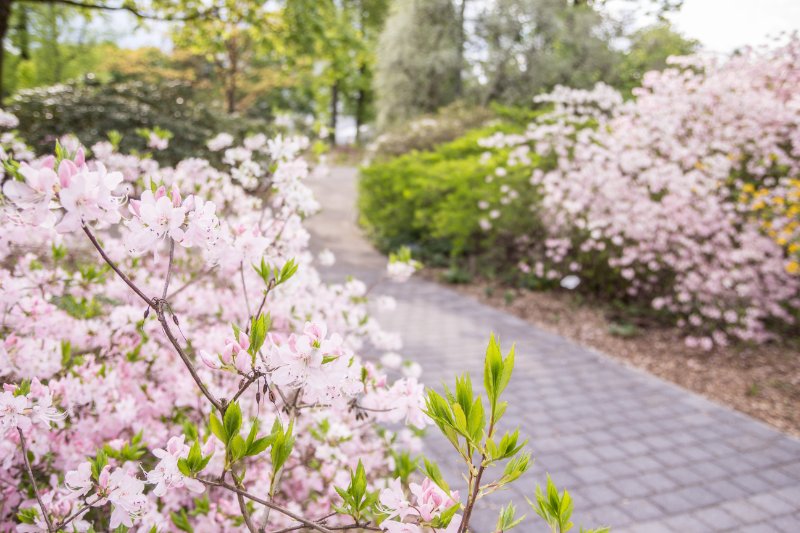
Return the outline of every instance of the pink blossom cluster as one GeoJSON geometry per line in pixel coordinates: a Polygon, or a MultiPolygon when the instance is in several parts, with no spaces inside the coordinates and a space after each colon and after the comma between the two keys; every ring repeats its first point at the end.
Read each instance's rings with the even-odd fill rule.
{"type": "Polygon", "coordinates": [[[545,238],[516,235],[521,274],[556,281],[573,274],[585,282],[580,286],[611,298],[651,307],[656,313],[670,318],[686,331],[686,344],[709,349],[736,339],[763,343],[779,331],[795,328],[800,315],[800,277],[787,271],[786,249],[769,236],[749,202],[740,201],[743,189],[780,189],[800,176],[800,39],[796,36],[788,45],[773,51],[748,50],[723,62],[700,56],[673,59],[670,69],[648,73],[632,101],[624,103],[610,88],[600,85],[590,92],[562,88],[537,100],[553,104],[554,110],[530,125],[523,135],[495,135],[481,143],[490,153],[509,153],[506,167],[511,170],[529,169],[527,184],[505,184],[502,172],[486,178],[499,190],[491,202],[485,202],[481,227],[488,232],[496,225],[492,213],[527,208],[542,225],[545,238]],[[532,164],[531,153],[539,156],[532,164]]]}
{"type": "MultiPolygon", "coordinates": [[[[18,513],[29,513],[20,531],[45,531],[67,520],[71,531],[112,530],[121,525],[136,531],[174,531],[173,513],[194,509],[187,518],[196,531],[243,531],[242,512],[234,492],[207,485],[180,469],[197,438],[203,457],[211,457],[202,474],[218,480],[225,471],[225,444],[207,431],[213,409],[159,322],[160,315],[167,320],[209,396],[230,401],[235,396],[243,414],[245,435],[256,423],[262,434],[276,423],[294,426],[294,449],[275,480],[269,453],[247,461],[246,483],[257,491],[274,486],[274,502],[315,519],[328,516],[340,500],[334,488],[346,486],[359,459],[370,475],[369,484],[375,491],[387,486],[395,476],[390,456],[396,448],[419,450],[419,437],[405,426],[424,427],[423,388],[413,376],[391,381],[382,365],[366,361],[358,355],[370,349],[398,351],[399,338],[383,330],[367,310],[367,286],[355,279],[343,284],[324,284],[314,267],[302,218],[318,207],[304,181],[310,168],[298,158],[302,140],[268,140],[262,136],[247,138],[240,150],[225,155],[229,165],[221,170],[203,159],[186,159],[172,168],[119,152],[108,142],[91,147],[94,158],[86,157],[87,150],[65,138],[57,154],[22,163],[2,187],[5,198],[0,208],[0,306],[2,306],[2,341],[0,344],[0,531],[19,523],[18,513]],[[267,265],[267,275],[293,262],[300,266],[288,282],[269,285],[258,265],[267,265]],[[251,318],[268,314],[269,328],[260,350],[254,350],[251,318]],[[33,497],[24,458],[29,457],[41,504],[33,497]],[[157,302],[159,318],[133,289],[138,287],[150,303],[157,302]],[[242,182],[240,171],[259,180],[259,186],[242,182]]],[[[267,525],[267,531],[298,524],[278,511],[270,513],[267,506],[253,503],[251,520],[267,525]]],[[[231,140],[217,138],[211,145],[236,151],[231,140]]],[[[329,517],[328,525],[345,517],[329,517]]]]}

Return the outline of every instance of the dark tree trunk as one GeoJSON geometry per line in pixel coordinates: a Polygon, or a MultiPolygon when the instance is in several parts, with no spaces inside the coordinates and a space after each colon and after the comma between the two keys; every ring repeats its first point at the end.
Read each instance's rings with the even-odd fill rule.
{"type": "Polygon", "coordinates": [[[236,110],[237,85],[239,72],[239,58],[237,36],[234,34],[226,43],[229,64],[227,71],[227,78],[225,86],[226,98],[226,106],[228,114],[234,114],[236,110]]]}
{"type": "Polygon", "coordinates": [[[366,102],[367,95],[363,85],[366,74],[366,65],[362,64],[359,69],[360,76],[360,80],[359,88],[357,92],[355,116],[356,124],[356,135],[355,139],[357,144],[360,144],[361,140],[361,128],[365,122],[366,102]]]}
{"type": "Polygon", "coordinates": [[[2,106],[5,88],[3,81],[4,81],[3,70],[4,66],[5,40],[7,34],[12,12],[12,6],[13,0],[0,0],[0,108],[2,106]]]}
{"type": "Polygon", "coordinates": [[[338,120],[339,83],[337,79],[332,86],[331,89],[330,125],[329,140],[331,145],[336,145],[336,132],[338,120]]]}
{"type": "Polygon", "coordinates": [[[19,6],[17,30],[19,38],[20,58],[23,60],[30,60],[29,34],[28,29],[28,8],[23,4],[19,6]]]}
{"type": "Polygon", "coordinates": [[[463,94],[463,82],[464,58],[466,42],[465,13],[467,2],[469,0],[461,0],[459,10],[459,21],[458,54],[457,64],[458,66],[458,70],[455,82],[455,91],[456,97],[460,98],[463,94]]]}

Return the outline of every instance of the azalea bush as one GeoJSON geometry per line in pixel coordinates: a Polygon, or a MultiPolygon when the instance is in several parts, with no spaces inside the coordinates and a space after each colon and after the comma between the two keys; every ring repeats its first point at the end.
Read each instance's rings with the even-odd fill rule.
{"type": "MultiPolygon", "coordinates": [[[[513,372],[513,350],[504,357],[493,337],[487,350],[483,385],[487,400],[474,393],[469,376],[458,378],[454,391],[429,391],[417,380],[420,366],[399,361],[400,338],[381,329],[367,308],[369,288],[355,279],[339,284],[323,284],[313,264],[335,261],[331,253],[312,257],[302,219],[320,207],[302,180],[312,171],[299,155],[308,141],[250,136],[238,147],[230,135],[216,136],[207,145],[228,166],[221,170],[198,157],[165,168],[151,159],[120,153],[112,141],[92,145],[93,160],[73,137],[57,144],[54,154],[37,159],[15,142],[4,149],[0,250],[3,317],[0,350],[0,529],[23,531],[312,531],[467,532],[476,501],[512,482],[529,468],[531,460],[519,431],[499,429],[505,406],[500,397],[513,372]],[[451,488],[435,464],[421,457],[420,430],[437,426],[465,466],[466,492],[451,488]],[[393,353],[380,364],[360,358],[368,345],[393,353]]],[[[558,532],[569,529],[570,498],[549,482],[547,491],[534,494],[534,510],[558,532]]],[[[418,266],[406,248],[392,256],[385,277],[394,283],[407,280],[418,266]]],[[[520,521],[511,505],[498,517],[498,531],[508,530],[520,521]]],[[[161,131],[143,131],[155,149],[170,149],[161,131]]],[[[2,125],[14,128],[13,117],[3,114],[2,125]]]]}
{"type": "MultiPolygon", "coordinates": [[[[798,274],[798,176],[800,172],[800,103],[796,89],[800,75],[800,40],[795,39],[781,49],[762,53],[749,51],[722,63],[700,56],[673,59],[667,71],[648,73],[632,101],[624,103],[619,94],[603,84],[588,92],[561,88],[535,100],[552,108],[521,133],[495,133],[473,141],[484,152],[463,179],[448,174],[450,160],[438,159],[436,167],[407,178],[399,172],[400,183],[376,194],[374,186],[389,182],[392,169],[413,167],[403,159],[365,170],[363,215],[373,235],[383,236],[389,227],[371,210],[370,199],[378,194],[388,207],[412,203],[406,218],[415,222],[415,234],[402,237],[411,245],[417,235],[445,236],[447,248],[459,263],[484,265],[523,285],[541,289],[566,284],[605,300],[629,306],[662,322],[677,324],[686,331],[686,344],[708,349],[737,340],[761,342],[796,332],[800,311],[800,278],[798,274]],[[442,229],[441,220],[458,219],[465,227],[442,229]],[[483,184],[474,176],[483,171],[483,184]]],[[[457,142],[433,152],[443,156],[457,142]]],[[[420,168],[428,156],[415,156],[420,168]]]]}

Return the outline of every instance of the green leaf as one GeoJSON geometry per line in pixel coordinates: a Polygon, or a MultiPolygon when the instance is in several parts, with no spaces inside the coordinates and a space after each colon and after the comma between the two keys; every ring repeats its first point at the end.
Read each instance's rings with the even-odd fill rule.
{"type": "Polygon", "coordinates": [[[446,481],[445,481],[437,464],[423,457],[424,467],[424,472],[428,478],[429,478],[446,493],[450,495],[450,488],[446,481]]]}
{"type": "Polygon", "coordinates": [[[37,508],[32,507],[30,508],[20,509],[17,514],[17,518],[21,523],[33,525],[39,516],[39,512],[37,508]]]}
{"type": "Polygon", "coordinates": [[[236,434],[231,439],[229,443],[229,447],[231,456],[231,461],[232,463],[237,461],[245,455],[247,448],[244,439],[240,435],[236,434]]]}
{"type": "Polygon", "coordinates": [[[185,510],[181,510],[180,513],[172,512],[170,515],[172,521],[177,528],[182,531],[189,533],[193,533],[193,529],[190,523],[187,515],[185,510]]]}
{"type": "Polygon", "coordinates": [[[509,502],[507,506],[501,508],[496,527],[496,530],[502,532],[508,531],[520,523],[525,519],[525,515],[515,520],[516,509],[513,503],[509,502]]]}
{"type": "Polygon", "coordinates": [[[273,436],[265,436],[267,437],[260,438],[256,440],[248,447],[246,455],[251,456],[256,456],[266,450],[274,441],[273,436]]]}
{"type": "Polygon", "coordinates": [[[189,465],[187,459],[179,458],[177,465],[179,470],[183,475],[188,477],[192,477],[192,470],[189,465]]]}
{"type": "Polygon", "coordinates": [[[431,524],[432,528],[447,528],[452,520],[456,512],[461,509],[461,503],[456,503],[435,517],[431,524]]]}
{"type": "Polygon", "coordinates": [[[212,433],[222,442],[227,444],[228,438],[225,428],[222,423],[217,416],[212,412],[209,417],[209,427],[212,433]]]}
{"type": "Polygon", "coordinates": [[[238,435],[242,422],[242,417],[241,410],[237,403],[235,402],[228,405],[225,411],[223,422],[224,429],[229,441],[235,436],[238,435]]]}

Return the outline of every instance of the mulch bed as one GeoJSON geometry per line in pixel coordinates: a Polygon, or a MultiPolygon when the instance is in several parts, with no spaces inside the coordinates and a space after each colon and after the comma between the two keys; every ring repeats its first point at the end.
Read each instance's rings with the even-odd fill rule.
{"type": "MultiPolygon", "coordinates": [[[[777,343],[758,346],[737,345],[706,352],[686,347],[678,328],[621,328],[608,318],[609,314],[602,306],[583,303],[570,292],[536,292],[506,288],[486,281],[476,280],[471,283],[449,286],[484,303],[509,312],[547,330],[603,352],[615,358],[752,416],[794,436],[800,436],[800,347],[777,343]]],[[[442,270],[424,269],[422,276],[428,279],[440,281],[442,270]]]]}

